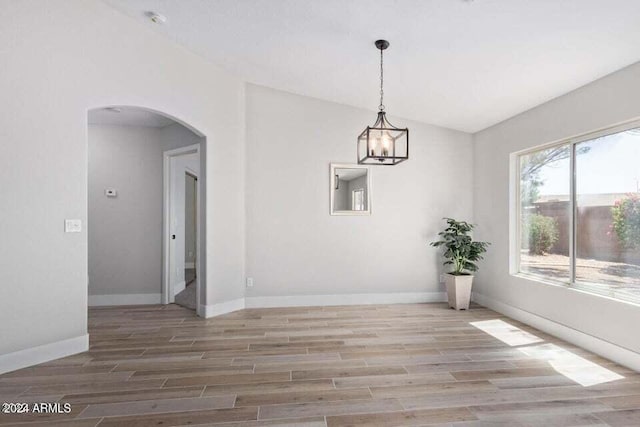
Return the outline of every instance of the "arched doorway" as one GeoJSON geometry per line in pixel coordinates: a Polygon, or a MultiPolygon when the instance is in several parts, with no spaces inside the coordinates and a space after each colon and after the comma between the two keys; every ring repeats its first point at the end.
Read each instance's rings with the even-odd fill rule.
{"type": "Polygon", "coordinates": [[[205,301],[206,217],[206,165],[204,159],[206,137],[194,128],[168,114],[143,107],[118,105],[89,109],[88,116],[88,178],[89,306],[99,306],[180,303],[200,315],[204,315],[201,301],[205,301]],[[194,184],[192,197],[188,196],[190,182],[194,184]]]}

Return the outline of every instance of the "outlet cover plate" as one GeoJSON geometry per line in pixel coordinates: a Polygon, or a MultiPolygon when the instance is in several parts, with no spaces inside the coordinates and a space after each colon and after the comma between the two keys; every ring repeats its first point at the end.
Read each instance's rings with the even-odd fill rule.
{"type": "Polygon", "coordinates": [[[80,219],[66,219],[65,222],[65,232],[68,233],[81,232],[82,230],[82,223],[80,219]]]}

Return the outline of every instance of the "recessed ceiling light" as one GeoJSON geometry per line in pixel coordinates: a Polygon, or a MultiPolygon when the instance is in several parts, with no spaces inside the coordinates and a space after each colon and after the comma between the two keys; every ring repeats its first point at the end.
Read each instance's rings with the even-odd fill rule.
{"type": "Polygon", "coordinates": [[[106,110],[115,113],[121,113],[122,111],[122,109],[117,107],[108,107],[104,109],[106,110]]]}
{"type": "Polygon", "coordinates": [[[151,11],[147,11],[149,12],[146,12],[146,16],[153,22],[157,24],[164,24],[167,20],[166,16],[163,15],[156,12],[151,11]]]}

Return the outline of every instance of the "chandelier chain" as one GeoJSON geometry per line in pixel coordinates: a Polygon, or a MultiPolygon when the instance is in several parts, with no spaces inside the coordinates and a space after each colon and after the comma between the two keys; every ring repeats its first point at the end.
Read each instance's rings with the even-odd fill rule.
{"type": "Polygon", "coordinates": [[[380,49],[380,96],[379,111],[384,111],[385,107],[383,103],[384,92],[383,87],[384,80],[383,67],[383,49],[380,49]]]}

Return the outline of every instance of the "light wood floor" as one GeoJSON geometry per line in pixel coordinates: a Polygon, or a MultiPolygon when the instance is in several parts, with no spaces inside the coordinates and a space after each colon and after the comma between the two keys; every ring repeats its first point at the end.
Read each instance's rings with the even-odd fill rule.
{"type": "Polygon", "coordinates": [[[245,310],[207,320],[197,319],[191,311],[174,305],[90,309],[91,351],[0,376],[0,402],[67,402],[73,406],[70,415],[0,415],[0,424],[32,422],[36,425],[85,426],[149,426],[210,425],[223,422],[227,426],[392,426],[415,425],[480,426],[581,426],[585,425],[640,426],[640,375],[477,305],[467,312],[448,310],[444,304],[327,307],[245,310]]]}

